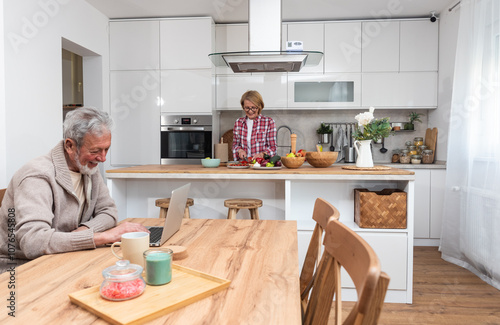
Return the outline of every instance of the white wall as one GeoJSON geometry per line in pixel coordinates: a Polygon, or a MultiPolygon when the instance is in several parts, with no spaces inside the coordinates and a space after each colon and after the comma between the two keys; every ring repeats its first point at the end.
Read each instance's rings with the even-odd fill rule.
{"type": "MultiPolygon", "coordinates": [[[[5,77],[4,54],[4,26],[0,22],[0,188],[5,188],[7,183],[6,166],[6,158],[7,154],[6,149],[6,125],[5,96],[5,77]]],[[[3,13],[4,1],[0,0],[0,17],[3,17],[3,13]]]]}
{"type": "MultiPolygon", "coordinates": [[[[94,70],[101,74],[100,80],[101,91],[91,101],[94,106],[99,106],[109,112],[108,39],[108,18],[82,0],[4,0],[3,16],[5,37],[2,44],[5,63],[5,86],[0,91],[0,105],[2,98],[2,92],[5,91],[5,114],[0,109],[0,124],[6,135],[6,148],[0,147],[0,156],[5,158],[5,165],[0,161],[0,188],[5,187],[15,171],[32,158],[47,153],[62,137],[62,58],[61,51],[63,38],[78,45],[96,58],[93,62],[99,62],[100,66],[94,70]]],[[[2,136],[0,136],[0,145],[2,145],[2,136]]]]}
{"type": "MultiPolygon", "coordinates": [[[[453,83],[455,60],[455,56],[458,32],[458,27],[460,12],[460,6],[457,6],[454,10],[450,12],[446,9],[441,13],[439,21],[440,25],[439,40],[439,84],[438,109],[429,111],[428,127],[438,127],[438,139],[436,153],[436,159],[446,161],[450,111],[451,111],[451,100],[453,83]]],[[[458,1],[452,0],[447,8],[451,7],[458,1]]]]}

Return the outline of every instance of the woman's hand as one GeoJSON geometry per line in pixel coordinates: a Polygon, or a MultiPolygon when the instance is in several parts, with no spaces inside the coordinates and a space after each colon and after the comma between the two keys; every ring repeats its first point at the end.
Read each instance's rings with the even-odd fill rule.
{"type": "Polygon", "coordinates": [[[255,160],[257,158],[264,158],[264,152],[260,152],[262,153],[259,153],[253,156],[252,159],[253,160],[255,160]]]}
{"type": "Polygon", "coordinates": [[[247,158],[247,154],[245,150],[241,149],[238,150],[238,155],[240,159],[245,159],[247,158]]]}

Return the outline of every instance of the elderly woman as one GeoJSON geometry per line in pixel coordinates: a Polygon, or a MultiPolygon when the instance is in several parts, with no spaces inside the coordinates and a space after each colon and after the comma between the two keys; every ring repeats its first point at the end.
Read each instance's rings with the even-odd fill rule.
{"type": "Polygon", "coordinates": [[[246,115],[246,116],[236,120],[233,130],[233,143],[232,152],[235,160],[263,158],[265,153],[273,157],[276,153],[276,127],[275,122],[272,118],[261,115],[264,105],[263,99],[259,92],[251,90],[244,93],[241,98],[240,103],[246,115]]]}

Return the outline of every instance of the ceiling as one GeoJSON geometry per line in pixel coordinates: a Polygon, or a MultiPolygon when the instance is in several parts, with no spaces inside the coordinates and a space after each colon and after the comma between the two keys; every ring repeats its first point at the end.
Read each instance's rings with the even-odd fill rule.
{"type": "MultiPolygon", "coordinates": [[[[331,20],[397,18],[430,17],[430,13],[434,10],[438,14],[452,6],[460,0],[282,0],[282,22],[299,21],[316,21],[331,20]]],[[[118,0],[85,0],[90,4],[110,18],[196,17],[205,16],[211,16],[216,23],[231,23],[248,22],[248,0],[118,0]]]]}

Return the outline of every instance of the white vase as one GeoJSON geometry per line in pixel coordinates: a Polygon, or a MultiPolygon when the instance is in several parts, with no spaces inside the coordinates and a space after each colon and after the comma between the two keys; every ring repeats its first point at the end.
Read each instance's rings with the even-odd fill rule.
{"type": "Polygon", "coordinates": [[[374,167],[371,149],[371,141],[373,140],[364,140],[358,141],[357,139],[354,143],[354,147],[356,151],[357,155],[356,163],[356,167],[365,168],[374,167]]]}

